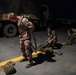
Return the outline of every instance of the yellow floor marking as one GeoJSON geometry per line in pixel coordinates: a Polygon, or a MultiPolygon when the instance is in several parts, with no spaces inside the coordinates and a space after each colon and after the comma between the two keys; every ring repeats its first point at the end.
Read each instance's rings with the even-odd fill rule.
{"type": "MultiPolygon", "coordinates": [[[[21,56],[8,60],[1,62],[0,61],[0,66],[1,66],[5,65],[8,61],[12,61],[15,62],[20,60],[24,57],[22,56],[21,56]]],[[[35,55],[41,53],[41,51],[36,51],[38,52],[33,52],[32,55],[35,55]]]]}

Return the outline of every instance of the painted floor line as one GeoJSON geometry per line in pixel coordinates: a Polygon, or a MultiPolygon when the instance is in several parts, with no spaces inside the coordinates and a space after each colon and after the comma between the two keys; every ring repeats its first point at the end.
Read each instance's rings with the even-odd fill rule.
{"type": "MultiPolygon", "coordinates": [[[[0,61],[0,66],[2,66],[6,64],[7,62],[11,61],[15,62],[20,60],[23,59],[23,56],[20,56],[12,59],[1,62],[0,61]]],[[[38,52],[33,52],[32,55],[35,55],[41,53],[41,51],[36,51],[38,52]]]]}

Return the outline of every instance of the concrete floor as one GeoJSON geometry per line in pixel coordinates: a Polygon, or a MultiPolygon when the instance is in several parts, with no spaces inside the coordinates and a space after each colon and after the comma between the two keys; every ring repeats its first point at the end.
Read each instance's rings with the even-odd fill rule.
{"type": "MultiPolygon", "coordinates": [[[[26,69],[25,67],[28,62],[27,61],[25,62],[21,62],[17,61],[15,67],[17,72],[14,74],[11,75],[76,75],[76,56],[75,58],[76,54],[76,44],[72,45],[64,46],[60,49],[56,49],[53,51],[58,52],[60,51],[63,52],[63,55],[60,56],[56,54],[46,53],[42,53],[38,55],[33,56],[34,61],[38,62],[37,63],[37,64],[30,68],[26,69]]],[[[11,38],[1,37],[0,40],[0,62],[2,62],[6,60],[14,58],[22,55],[21,51],[20,50],[19,44],[19,40],[18,36],[11,38]]],[[[55,29],[56,33],[58,37],[58,42],[60,42],[60,43],[67,39],[67,28],[57,28],[59,29],[55,29]]],[[[46,40],[48,36],[47,37],[47,32],[45,31],[37,31],[36,30],[35,35],[37,41],[37,45],[39,45],[45,42],[43,41],[46,40]]],[[[33,37],[32,38],[32,42],[34,46],[34,44],[33,37]]]]}

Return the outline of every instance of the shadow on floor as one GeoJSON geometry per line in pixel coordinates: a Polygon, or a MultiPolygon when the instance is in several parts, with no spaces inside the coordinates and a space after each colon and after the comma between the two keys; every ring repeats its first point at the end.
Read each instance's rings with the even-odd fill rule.
{"type": "Polygon", "coordinates": [[[51,62],[55,62],[57,61],[51,58],[56,56],[55,55],[49,51],[46,51],[45,54],[40,53],[39,55],[38,53],[38,56],[32,59],[37,63],[35,64],[40,64],[44,62],[44,61],[51,62]]]}

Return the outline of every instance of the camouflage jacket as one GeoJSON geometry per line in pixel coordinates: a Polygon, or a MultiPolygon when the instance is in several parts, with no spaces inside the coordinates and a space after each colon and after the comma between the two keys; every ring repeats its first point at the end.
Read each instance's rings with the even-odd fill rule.
{"type": "Polygon", "coordinates": [[[50,39],[54,38],[56,39],[52,40],[56,42],[57,40],[57,36],[54,30],[53,29],[51,34],[48,34],[48,35],[50,39]]]}
{"type": "Polygon", "coordinates": [[[21,16],[18,22],[18,26],[19,32],[20,36],[19,34],[20,39],[23,38],[25,38],[25,40],[28,39],[30,39],[30,34],[34,27],[33,23],[32,25],[32,22],[28,21],[28,19],[22,17],[24,16],[21,16]],[[31,26],[31,27],[30,28],[30,26],[31,26]]]}

